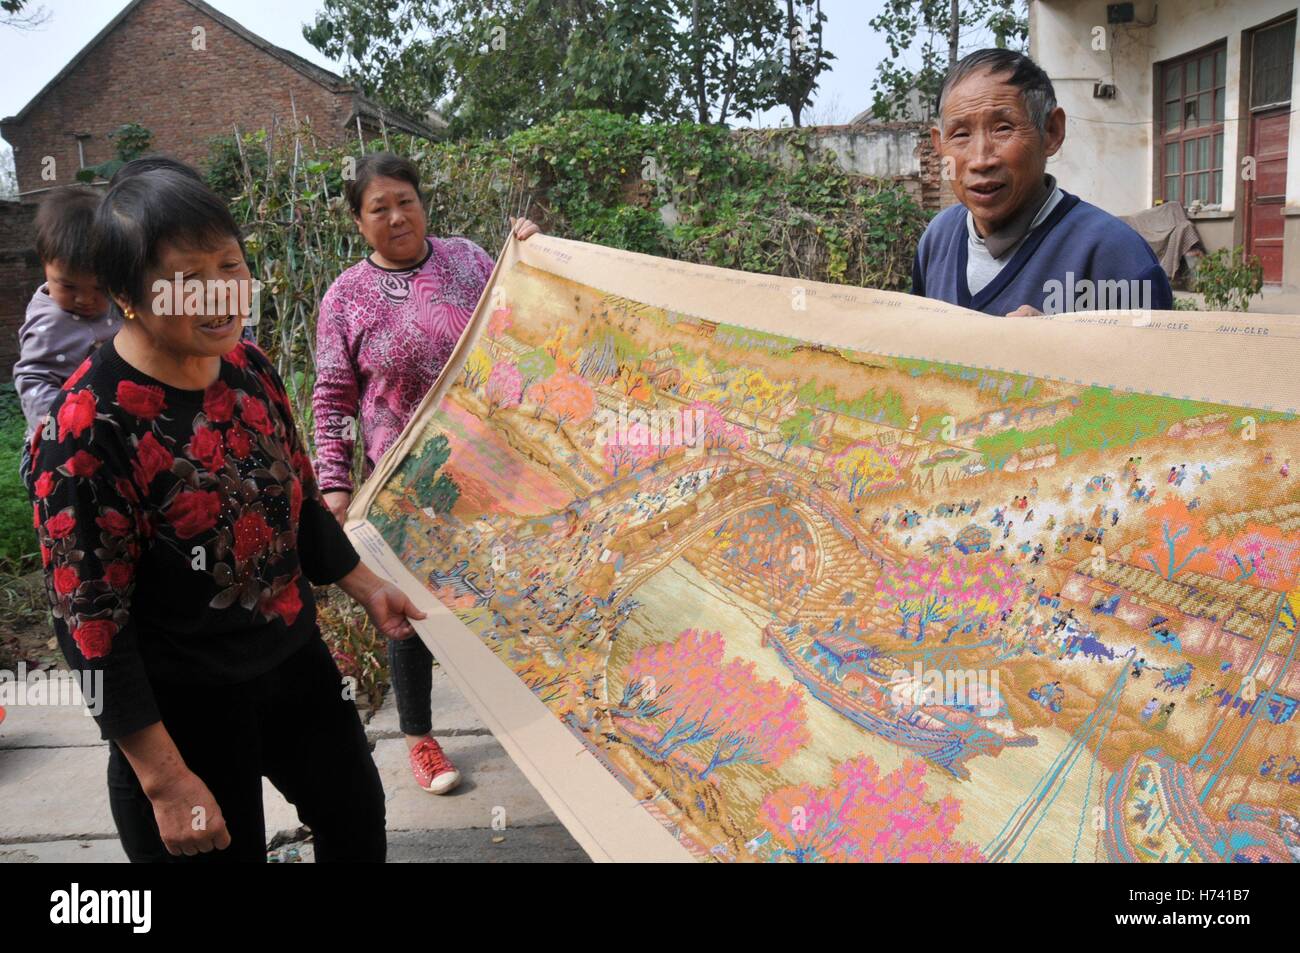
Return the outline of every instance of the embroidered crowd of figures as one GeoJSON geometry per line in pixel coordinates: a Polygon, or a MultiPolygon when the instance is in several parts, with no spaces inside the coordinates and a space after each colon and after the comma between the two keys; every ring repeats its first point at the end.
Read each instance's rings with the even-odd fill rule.
{"type": "Polygon", "coordinates": [[[1300,859],[1297,620],[1300,601],[1300,423],[1293,415],[1205,404],[939,363],[866,355],[780,337],[658,310],[519,265],[496,279],[509,304],[494,310],[438,409],[418,421],[420,441],[379,492],[369,516],[399,557],[697,856],[719,860],[1284,861],[1300,859]]]}

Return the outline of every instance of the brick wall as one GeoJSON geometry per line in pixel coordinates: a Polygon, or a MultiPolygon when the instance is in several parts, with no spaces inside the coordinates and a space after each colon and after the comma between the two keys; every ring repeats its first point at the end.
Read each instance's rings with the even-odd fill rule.
{"type": "Polygon", "coordinates": [[[940,211],[956,203],[956,198],[949,183],[943,178],[941,157],[933,150],[927,128],[924,134],[919,137],[917,152],[921,167],[922,206],[928,210],[940,211]]]}
{"type": "Polygon", "coordinates": [[[18,357],[18,332],[25,315],[27,304],[35,290],[44,280],[43,271],[34,249],[34,218],[37,205],[0,201],[0,381],[8,382],[12,376],[12,368],[18,357]]]}
{"type": "Polygon", "coordinates": [[[2,135],[13,146],[20,192],[73,182],[80,166],[75,134],[89,133],[83,144],[86,166],[116,158],[110,133],[126,122],[139,122],[153,133],[151,149],[197,164],[207,156],[210,137],[231,134],[236,123],[243,131],[272,127],[275,120],[310,117],[318,134],[333,141],[345,137],[344,125],[352,108],[351,94],[332,91],[181,0],[144,0],[18,123],[5,124],[2,135]],[[43,156],[54,156],[56,181],[41,179],[43,156]],[[205,30],[205,50],[197,51],[192,48],[195,27],[205,30]]]}

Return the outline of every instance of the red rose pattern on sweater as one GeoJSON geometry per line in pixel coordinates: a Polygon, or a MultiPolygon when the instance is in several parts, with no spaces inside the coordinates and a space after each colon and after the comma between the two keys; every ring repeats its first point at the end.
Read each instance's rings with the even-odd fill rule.
{"type": "MultiPolygon", "coordinates": [[[[310,460],[295,425],[288,397],[266,356],[244,341],[223,359],[219,378],[203,392],[178,390],[153,382],[124,362],[110,341],[81,369],[49,420],[34,436],[31,481],[35,521],[57,633],[73,668],[113,668],[120,640],[130,631],[127,653],[140,655],[109,688],[110,697],[138,684],[141,671],[200,681],[235,681],[261,673],[314,632],[314,607],[306,577],[321,584],[335,581],[356,565],[356,553],[322,502],[310,460]],[[219,657],[222,636],[232,649],[230,658],[219,657]]],[[[115,732],[121,718],[109,717],[115,732]]]]}

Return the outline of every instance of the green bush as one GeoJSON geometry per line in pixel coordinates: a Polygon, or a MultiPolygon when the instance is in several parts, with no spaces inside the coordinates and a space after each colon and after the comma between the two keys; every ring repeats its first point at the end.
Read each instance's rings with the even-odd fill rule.
{"type": "MultiPolygon", "coordinates": [[[[493,254],[505,239],[510,215],[528,215],[551,234],[665,257],[749,271],[878,288],[901,289],[907,286],[914,249],[929,217],[897,184],[842,173],[831,155],[814,150],[804,129],[735,133],[713,125],[644,123],[596,110],[568,113],[502,140],[431,143],[395,134],[388,137],[387,148],[410,156],[420,166],[432,233],[467,236],[493,254]]],[[[366,253],[342,195],[354,149],[323,146],[304,123],[289,132],[282,129],[214,140],[206,168],[209,183],[228,197],[237,218],[246,229],[250,268],[265,285],[256,336],[286,378],[300,420],[309,421],[310,392],[306,375],[293,373],[314,368],[315,309],[332,280],[366,253]]]]}
{"type": "Polygon", "coordinates": [[[1192,289],[1204,296],[1206,308],[1213,311],[1233,310],[1238,311],[1248,310],[1250,300],[1261,292],[1263,285],[1263,269],[1258,256],[1247,257],[1242,246],[1232,249],[1221,249],[1203,257],[1196,270],[1192,289]]]}
{"type": "Polygon", "coordinates": [[[37,541],[32,525],[32,509],[27,492],[19,477],[19,468],[25,430],[25,420],[16,390],[12,383],[0,384],[0,572],[16,572],[28,570],[36,566],[37,541]]]}

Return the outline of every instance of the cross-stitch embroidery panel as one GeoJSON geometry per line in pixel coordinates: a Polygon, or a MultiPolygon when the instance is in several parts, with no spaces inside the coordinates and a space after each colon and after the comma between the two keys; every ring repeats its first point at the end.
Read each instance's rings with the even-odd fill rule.
{"type": "MultiPolygon", "coordinates": [[[[1300,429],[1293,393],[1298,326],[1282,318],[1161,314],[999,320],[900,296],[697,268],[545,238],[509,247],[447,373],[352,510],[365,546],[447,608],[434,650],[473,638],[634,803],[693,857],[730,861],[1290,861],[1300,856],[1300,750],[1295,737],[1300,690],[1295,637],[1300,604],[1300,429]],[[875,336],[876,349],[832,343],[875,336]]],[[[534,746],[529,777],[563,775],[572,752],[550,764],[534,746]]]]}

